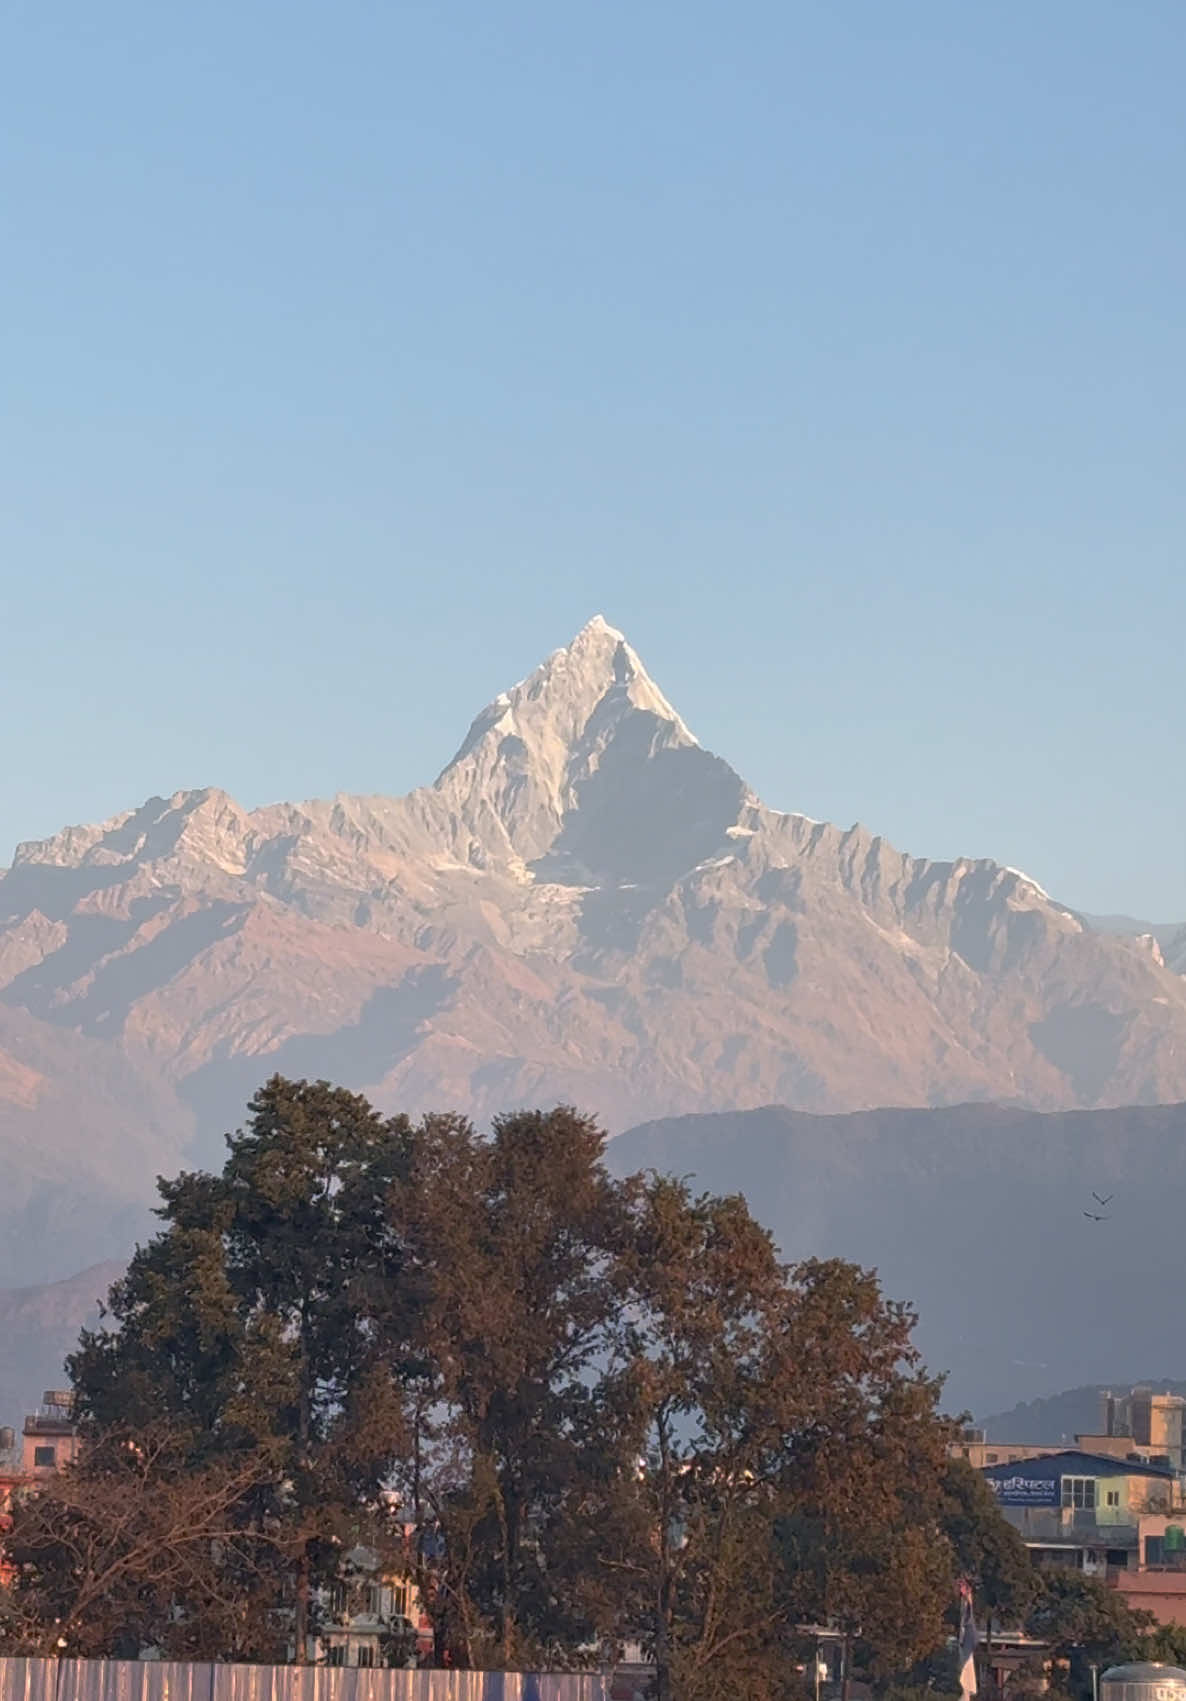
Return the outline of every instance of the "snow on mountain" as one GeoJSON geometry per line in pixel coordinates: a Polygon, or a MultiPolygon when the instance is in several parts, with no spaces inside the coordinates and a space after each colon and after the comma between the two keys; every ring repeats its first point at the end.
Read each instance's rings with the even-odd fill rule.
{"type": "MultiPolygon", "coordinates": [[[[699,745],[622,635],[600,618],[482,712],[437,780],[405,797],[351,796],[246,811],[218,789],[184,791],[20,849],[0,884],[0,1075],[0,1164],[15,1177],[0,1282],[46,1279],[78,1266],[56,1253],[53,1226],[145,1208],[156,1169],[217,1158],[219,1136],[268,1072],[331,1076],[412,1111],[453,1105],[483,1117],[509,1105],[563,1099],[586,1105],[616,1130],[648,1117],[780,1102],[817,1111],[997,1098],[1048,1109],[1186,1098],[1186,983],[1134,940],[1097,931],[1020,873],[986,861],[932,862],[900,853],[859,826],[847,830],[767,808],[728,764],[699,745]]],[[[93,1261],[117,1251],[99,1231],[85,1245],[93,1261]]]]}
{"type": "Polygon", "coordinates": [[[1106,916],[1085,916],[1084,920],[1095,930],[1128,938],[1139,942],[1169,968],[1180,974],[1186,975],[1186,923],[1152,923],[1121,915],[1106,916]]]}

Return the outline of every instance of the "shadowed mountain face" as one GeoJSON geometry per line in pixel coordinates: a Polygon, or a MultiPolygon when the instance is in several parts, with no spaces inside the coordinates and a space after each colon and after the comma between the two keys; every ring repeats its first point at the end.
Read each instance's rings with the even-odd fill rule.
{"type": "Polygon", "coordinates": [[[816,1111],[998,1099],[1049,1109],[1186,1098],[1186,981],[1167,967],[1155,940],[1096,931],[1019,873],[986,861],[931,862],[902,854],[857,826],[847,831],[765,807],[726,762],[702,749],[620,634],[599,620],[483,712],[438,780],[404,798],[354,796],[246,811],[218,790],[187,791],[19,849],[0,891],[0,1284],[46,1280],[122,1249],[145,1222],[156,1173],[219,1160],[221,1134],[271,1071],[337,1078],[393,1109],[462,1108],[480,1118],[522,1103],[577,1102],[617,1130],[651,1116],[778,1103],[816,1111]]]}
{"type": "Polygon", "coordinates": [[[76,1347],[80,1329],[98,1319],[98,1304],[122,1270],[117,1262],[92,1267],[76,1277],[47,1286],[0,1291],[0,1426],[19,1428],[24,1415],[36,1408],[44,1390],[64,1386],[64,1359],[76,1347]]]}
{"type": "MultiPolygon", "coordinates": [[[[985,1415],[992,1439],[1057,1443],[1099,1423],[1099,1386],[1127,1387],[1146,1378],[1151,1364],[1172,1374],[1186,1370],[1179,1325],[1181,1199],[1186,1195],[1186,1110],[1186,1105],[1043,1114],[989,1104],[820,1116],[780,1108],[666,1119],[636,1128],[609,1143],[609,1164],[621,1176],[646,1167],[693,1177],[696,1186],[721,1193],[742,1192],[789,1259],[840,1255],[878,1269],[887,1294],[914,1303],[921,1317],[917,1337],[930,1369],[948,1373],[946,1407],[985,1415]],[[1072,1391],[1056,1399],[1037,1398],[1060,1385],[1072,1391]]],[[[37,1293],[0,1294],[0,1395],[24,1377],[25,1398],[56,1381],[62,1357],[115,1271],[107,1267],[100,1287],[95,1272],[37,1293]]]]}
{"type": "MultiPolygon", "coordinates": [[[[841,1255],[878,1269],[888,1294],[913,1303],[921,1316],[917,1339],[932,1370],[949,1372],[947,1408],[982,1414],[1061,1388],[1090,1382],[1129,1387],[1155,1366],[1171,1374],[1186,1372],[1179,1320],[1181,1203],[1186,1194],[1186,1104],[1043,1115],[994,1105],[966,1105],[928,1111],[902,1109],[820,1117],[775,1107],[742,1113],[674,1118],[639,1127],[611,1143],[610,1159],[619,1174],[646,1167],[692,1176],[705,1190],[742,1193],[789,1259],[841,1255]]],[[[1005,1434],[992,1427],[993,1439],[1046,1440],[1050,1435],[1005,1434]]]]}

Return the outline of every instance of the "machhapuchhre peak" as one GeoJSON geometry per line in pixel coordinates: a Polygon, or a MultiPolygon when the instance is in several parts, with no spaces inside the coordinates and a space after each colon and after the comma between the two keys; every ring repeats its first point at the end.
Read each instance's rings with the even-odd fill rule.
{"type": "Polygon", "coordinates": [[[222,1135],[269,1074],[328,1079],[366,1092],[381,1109],[465,1111],[478,1120],[523,1104],[576,1103],[615,1133],[658,1119],[780,1106],[803,1114],[997,1103],[1031,1113],[1166,1104],[1186,1097],[1186,935],[1132,936],[1073,912],[1020,872],[988,860],[931,861],[902,853],[860,826],[844,829],[767,806],[724,759],[702,748],[623,636],[598,616],[527,678],[483,709],[439,778],[404,797],[354,796],[245,810],[219,789],[182,790],[101,822],[21,845],[0,883],[0,1145],[4,1172],[0,1288],[64,1284],[9,1299],[15,1316],[76,1321],[81,1301],[67,1277],[126,1252],[146,1227],[157,1175],[218,1161],[222,1135]]]}

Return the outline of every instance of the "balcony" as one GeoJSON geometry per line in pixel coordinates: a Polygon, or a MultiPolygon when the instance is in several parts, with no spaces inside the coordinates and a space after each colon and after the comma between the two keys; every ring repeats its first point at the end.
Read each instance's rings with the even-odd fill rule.
{"type": "Polygon", "coordinates": [[[1099,1520],[1098,1510],[1060,1509],[1006,1508],[1006,1516],[1025,1542],[1034,1545],[1064,1546],[1135,1550],[1138,1546],[1139,1532],[1135,1524],[1099,1520]]]}
{"type": "Polygon", "coordinates": [[[23,1424],[23,1434],[28,1437],[69,1437],[73,1435],[75,1426],[69,1415],[52,1410],[45,1410],[26,1417],[23,1424]]]}

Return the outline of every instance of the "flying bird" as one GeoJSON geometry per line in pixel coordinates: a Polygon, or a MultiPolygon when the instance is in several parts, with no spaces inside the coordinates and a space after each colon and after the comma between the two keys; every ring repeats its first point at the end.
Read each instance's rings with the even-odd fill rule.
{"type": "Polygon", "coordinates": [[[1094,1213],[1084,1210],[1083,1215],[1094,1222],[1101,1222],[1110,1220],[1110,1216],[1106,1216],[1094,1213]]]}
{"type": "Polygon", "coordinates": [[[1102,1197],[1093,1191],[1092,1194],[1093,1199],[1102,1207],[1105,1207],[1112,1201],[1113,1195],[1102,1197]]]}

